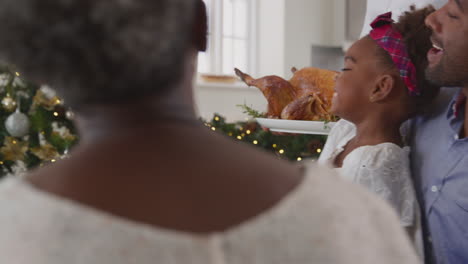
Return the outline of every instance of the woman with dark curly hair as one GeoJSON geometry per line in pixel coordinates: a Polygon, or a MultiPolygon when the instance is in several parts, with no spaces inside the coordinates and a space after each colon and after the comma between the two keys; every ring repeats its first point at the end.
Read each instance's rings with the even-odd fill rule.
{"type": "Polygon", "coordinates": [[[10,178],[0,184],[0,262],[45,264],[82,263],[110,264],[129,263],[188,263],[199,264],[222,263],[294,264],[311,263],[418,263],[417,257],[398,223],[397,217],[387,205],[360,188],[340,181],[333,173],[314,165],[302,168],[212,132],[197,121],[193,106],[192,83],[198,51],[204,49],[206,42],[206,19],[203,2],[194,0],[1,0],[0,5],[0,56],[37,82],[52,84],[77,112],[77,123],[81,137],[80,144],[71,154],[70,158],[33,172],[24,179],[10,178]]]}
{"type": "Polygon", "coordinates": [[[402,124],[412,116],[425,111],[437,94],[440,87],[430,84],[424,76],[428,62],[426,53],[433,47],[430,38],[431,30],[425,26],[425,18],[436,10],[431,6],[417,10],[412,6],[410,11],[404,13],[395,24],[390,13],[380,15],[373,21],[371,33],[352,45],[345,55],[345,66],[337,79],[331,112],[343,118],[333,127],[319,160],[321,163],[328,164],[337,169],[344,178],[352,182],[359,183],[389,202],[399,214],[401,225],[405,227],[419,250],[419,254],[423,257],[420,211],[411,177],[409,157],[409,147],[405,146],[400,131],[402,124]]]}

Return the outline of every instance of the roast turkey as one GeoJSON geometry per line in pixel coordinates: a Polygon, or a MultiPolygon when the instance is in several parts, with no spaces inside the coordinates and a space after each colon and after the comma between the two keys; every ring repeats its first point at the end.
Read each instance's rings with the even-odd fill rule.
{"type": "Polygon", "coordinates": [[[315,121],[332,120],[333,116],[329,112],[334,91],[335,79],[338,73],[334,71],[326,70],[313,67],[307,67],[300,70],[292,69],[293,77],[288,81],[276,75],[267,76],[257,79],[250,76],[235,68],[236,75],[240,77],[247,85],[256,87],[260,89],[267,100],[268,104],[267,118],[277,118],[295,120],[311,120],[315,121]]]}
{"type": "Polygon", "coordinates": [[[252,78],[251,76],[242,72],[236,68],[235,71],[236,73],[247,85],[252,86],[259,88],[267,100],[268,104],[267,117],[272,118],[279,118],[283,109],[291,102],[292,102],[296,95],[295,90],[289,82],[278,76],[272,75],[257,79],[252,78]]]}

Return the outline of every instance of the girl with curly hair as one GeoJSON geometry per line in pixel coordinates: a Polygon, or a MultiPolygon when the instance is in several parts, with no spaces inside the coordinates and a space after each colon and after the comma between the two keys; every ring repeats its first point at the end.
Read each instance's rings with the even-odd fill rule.
{"type": "Polygon", "coordinates": [[[438,87],[430,84],[425,78],[425,69],[427,65],[427,52],[432,46],[430,39],[431,31],[425,26],[424,21],[429,14],[435,11],[432,6],[416,10],[413,5],[410,11],[404,13],[396,24],[391,18],[391,13],[380,15],[373,21],[371,33],[353,44],[346,53],[344,60],[345,65],[337,79],[331,111],[342,118],[333,128],[318,162],[331,165],[346,179],[364,186],[390,203],[400,216],[401,225],[406,229],[422,256],[422,245],[420,213],[410,172],[409,147],[405,146],[400,131],[402,124],[412,116],[424,110],[438,93],[438,87]]]}

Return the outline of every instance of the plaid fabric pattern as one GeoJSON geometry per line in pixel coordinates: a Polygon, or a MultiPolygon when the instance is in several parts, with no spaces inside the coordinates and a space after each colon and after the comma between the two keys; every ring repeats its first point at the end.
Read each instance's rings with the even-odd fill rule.
{"type": "Polygon", "coordinates": [[[388,12],[377,17],[371,24],[372,30],[369,34],[371,38],[375,40],[378,45],[388,52],[392,59],[407,87],[411,95],[418,95],[421,93],[416,84],[416,70],[414,65],[410,59],[402,36],[393,26],[392,12],[388,12]]]}

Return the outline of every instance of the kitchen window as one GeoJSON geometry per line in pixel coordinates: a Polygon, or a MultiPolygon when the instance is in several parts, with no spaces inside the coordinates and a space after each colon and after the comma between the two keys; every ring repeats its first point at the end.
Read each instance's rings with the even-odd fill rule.
{"type": "Polygon", "coordinates": [[[208,50],[199,54],[198,65],[198,72],[202,73],[224,75],[233,75],[233,68],[236,67],[246,72],[255,73],[255,44],[256,26],[255,19],[255,15],[257,0],[203,0],[207,7],[209,23],[208,50]]]}

